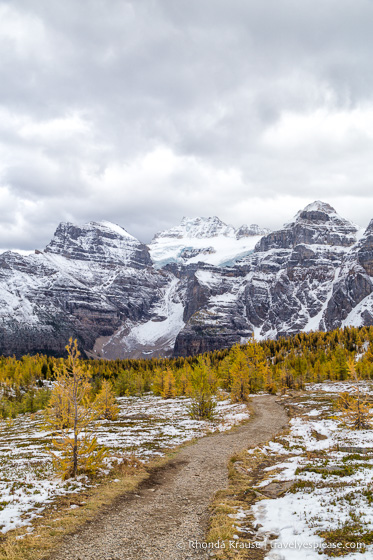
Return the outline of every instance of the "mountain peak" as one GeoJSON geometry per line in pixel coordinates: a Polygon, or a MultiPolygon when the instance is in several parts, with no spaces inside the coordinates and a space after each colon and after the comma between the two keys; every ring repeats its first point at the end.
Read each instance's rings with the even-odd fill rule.
{"type": "Polygon", "coordinates": [[[225,226],[226,224],[220,220],[220,218],[216,216],[212,216],[204,217],[203,216],[197,217],[190,217],[184,216],[181,221],[181,225],[186,226],[193,226],[208,223],[214,224],[221,225],[225,226]]]}
{"type": "Polygon", "coordinates": [[[236,238],[239,239],[243,237],[257,236],[261,236],[269,234],[271,230],[267,228],[262,228],[256,224],[251,224],[250,226],[245,224],[244,224],[236,230],[236,238]]]}
{"type": "Polygon", "coordinates": [[[77,260],[89,260],[99,262],[102,264],[125,264],[136,268],[146,266],[151,264],[151,260],[146,246],[136,239],[120,226],[107,221],[97,222],[93,221],[87,223],[82,226],[78,226],[68,222],[61,222],[57,228],[53,238],[45,249],[45,253],[49,253],[61,255],[67,258],[77,260]]]}
{"type": "Polygon", "coordinates": [[[290,249],[300,244],[313,245],[324,245],[348,247],[354,244],[357,240],[358,227],[350,221],[340,216],[332,206],[319,200],[307,205],[303,210],[298,211],[294,218],[291,222],[285,224],[283,229],[272,233],[262,238],[256,247],[256,251],[266,251],[270,249],[279,248],[290,249]]]}
{"type": "Polygon", "coordinates": [[[317,211],[326,213],[331,214],[336,214],[336,212],[334,208],[329,204],[325,202],[318,200],[309,204],[304,208],[302,212],[310,212],[317,211]]]}
{"type": "Polygon", "coordinates": [[[82,227],[90,227],[102,229],[116,234],[121,237],[128,238],[136,240],[136,238],[127,232],[125,229],[118,225],[109,221],[103,220],[98,222],[92,221],[87,223],[82,227]]]}
{"type": "Polygon", "coordinates": [[[153,238],[155,239],[160,237],[183,238],[212,238],[220,235],[229,236],[234,236],[234,227],[226,224],[216,216],[211,216],[209,217],[183,217],[179,226],[172,227],[168,230],[159,233],[153,238]]]}
{"type": "Polygon", "coordinates": [[[318,200],[306,206],[303,210],[299,210],[292,221],[284,225],[285,228],[290,228],[299,223],[308,224],[330,227],[339,226],[347,229],[352,232],[356,232],[359,228],[349,220],[340,216],[334,208],[329,204],[318,200]]]}
{"type": "Polygon", "coordinates": [[[266,228],[260,228],[256,223],[249,226],[245,224],[236,229],[231,225],[227,224],[215,215],[208,217],[183,217],[181,221],[180,225],[158,233],[153,237],[153,243],[156,239],[163,238],[189,239],[204,239],[222,236],[232,238],[240,239],[244,237],[261,236],[268,234],[270,230],[266,228]]]}

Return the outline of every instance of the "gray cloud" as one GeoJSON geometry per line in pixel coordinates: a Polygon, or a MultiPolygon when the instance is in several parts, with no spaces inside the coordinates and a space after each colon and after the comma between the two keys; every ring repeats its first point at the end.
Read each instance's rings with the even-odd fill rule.
{"type": "Polygon", "coordinates": [[[235,225],[256,222],[276,229],[300,207],[317,198],[325,199],[352,219],[365,225],[371,217],[373,118],[372,32],[373,3],[363,0],[267,0],[261,3],[250,0],[112,0],[109,4],[98,0],[51,2],[44,0],[0,0],[0,247],[29,248],[45,246],[60,220],[81,221],[105,218],[119,223],[142,240],[149,240],[156,231],[175,224],[185,215],[217,215],[235,225]]]}

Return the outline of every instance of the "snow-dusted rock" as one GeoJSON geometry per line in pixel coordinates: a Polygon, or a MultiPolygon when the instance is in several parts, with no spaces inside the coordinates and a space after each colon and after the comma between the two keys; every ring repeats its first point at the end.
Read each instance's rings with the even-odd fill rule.
{"type": "Polygon", "coordinates": [[[108,265],[126,265],[135,268],[141,268],[151,265],[151,260],[146,246],[140,242],[121,227],[115,224],[105,221],[100,222],[90,222],[80,227],[74,225],[70,223],[61,223],[58,227],[53,238],[46,248],[44,253],[50,253],[60,255],[67,258],[80,261],[82,260],[99,263],[103,266],[108,265]]]}
{"type": "Polygon", "coordinates": [[[173,275],[165,272],[159,273],[152,268],[148,250],[144,245],[116,225],[105,223],[92,223],[79,227],[68,224],[60,224],[53,239],[44,252],[39,250],[33,255],[23,256],[10,252],[0,254],[0,351],[4,354],[21,354],[40,351],[60,355],[70,336],[78,338],[81,348],[91,351],[97,339],[113,335],[126,321],[141,322],[150,318],[155,301],[161,297],[166,285],[173,281],[173,275]]]}
{"type": "Polygon", "coordinates": [[[216,218],[184,218],[179,226],[157,234],[148,248],[119,226],[106,222],[91,222],[83,226],[60,224],[45,250],[28,256],[6,251],[0,255],[0,353],[21,355],[28,352],[44,352],[61,355],[69,336],[77,337],[81,347],[89,356],[116,357],[145,357],[194,354],[246,341],[253,335],[258,338],[280,336],[302,331],[335,328],[339,326],[373,324],[373,220],[364,234],[352,223],[338,215],[331,205],[318,201],[299,211],[293,220],[276,233],[253,226],[243,226],[237,230],[216,218]]]}
{"type": "Polygon", "coordinates": [[[236,230],[235,234],[237,239],[241,239],[243,237],[259,236],[263,236],[269,234],[270,230],[267,228],[262,228],[260,227],[256,224],[251,224],[250,226],[246,225],[243,225],[236,230]]]}
{"type": "Polygon", "coordinates": [[[361,232],[358,227],[338,215],[331,205],[318,201],[298,212],[293,221],[285,225],[283,229],[262,237],[252,253],[237,261],[231,269],[217,270],[211,268],[203,283],[204,301],[196,315],[190,318],[176,340],[176,353],[185,354],[196,350],[205,351],[225,345],[243,341],[252,334],[257,338],[277,337],[302,331],[323,330],[346,325],[373,324],[372,270],[373,256],[373,221],[359,242],[361,232]],[[223,274],[231,278],[229,290],[222,278],[223,274]],[[230,298],[229,306],[224,302],[230,298]]]}
{"type": "Polygon", "coordinates": [[[293,248],[302,243],[310,245],[315,245],[350,246],[356,242],[356,235],[359,228],[354,224],[338,215],[334,209],[328,204],[320,201],[316,201],[297,213],[293,221],[285,225],[283,229],[269,234],[261,239],[256,248],[257,251],[268,251],[269,249],[286,248],[293,248]]]}

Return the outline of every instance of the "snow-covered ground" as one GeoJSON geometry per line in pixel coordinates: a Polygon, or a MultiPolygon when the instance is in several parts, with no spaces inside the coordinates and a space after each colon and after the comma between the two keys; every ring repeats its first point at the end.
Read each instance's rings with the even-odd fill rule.
{"type": "MultiPolygon", "coordinates": [[[[86,477],[80,477],[76,480],[61,481],[54,474],[50,457],[46,449],[51,442],[51,433],[43,430],[41,414],[31,415],[21,415],[11,423],[0,422],[0,464],[1,468],[0,487],[0,531],[4,533],[17,527],[29,525],[34,517],[41,514],[46,505],[51,504],[56,497],[79,491],[91,485],[86,477]]],[[[145,461],[154,456],[164,454],[166,450],[196,437],[200,437],[211,431],[223,431],[249,417],[246,405],[232,404],[226,400],[217,402],[217,417],[214,422],[191,420],[188,414],[190,399],[184,398],[164,399],[150,395],[142,397],[127,397],[119,398],[120,413],[117,421],[104,421],[96,424],[94,431],[100,443],[108,447],[112,456],[120,457],[130,454],[134,454],[145,461]]]]}
{"type": "MultiPolygon", "coordinates": [[[[332,382],[333,381],[326,382],[328,381],[321,383],[314,383],[306,384],[306,389],[313,393],[319,392],[319,391],[335,396],[336,393],[345,392],[356,392],[356,384],[351,381],[340,381],[332,382]]],[[[373,394],[373,382],[368,380],[359,381],[359,387],[362,392],[369,395],[373,394]]]]}
{"type": "MultiPolygon", "coordinates": [[[[357,538],[351,541],[349,549],[344,549],[344,559],[349,560],[357,558],[373,558],[373,545],[368,545],[363,557],[356,549],[356,542],[362,542],[365,535],[373,530],[373,511],[371,495],[373,487],[373,430],[354,431],[345,426],[332,406],[331,401],[325,398],[329,392],[335,398],[338,391],[351,389],[351,383],[334,383],[314,384],[309,386],[309,396],[292,405],[298,407],[298,413],[290,422],[290,433],[268,444],[248,451],[254,453],[260,452],[276,461],[275,465],[266,469],[267,477],[256,486],[257,491],[265,491],[266,487],[272,482],[293,481],[298,486],[281,497],[261,500],[255,503],[250,512],[254,517],[259,530],[258,534],[265,539],[272,534],[278,535],[276,539],[266,541],[271,543],[271,549],[265,557],[269,560],[313,560],[330,558],[322,547],[327,545],[332,548],[339,541],[339,537],[328,535],[320,536],[320,533],[345,529],[355,526],[351,533],[357,538]]],[[[364,384],[363,390],[369,391],[369,384],[364,384]]]]}

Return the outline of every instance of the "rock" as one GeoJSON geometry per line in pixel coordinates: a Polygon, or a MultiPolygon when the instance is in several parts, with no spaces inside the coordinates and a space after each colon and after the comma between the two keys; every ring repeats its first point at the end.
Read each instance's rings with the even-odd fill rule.
{"type": "Polygon", "coordinates": [[[264,487],[260,487],[260,492],[264,495],[270,498],[275,498],[279,497],[289,490],[293,485],[295,481],[284,481],[280,482],[273,482],[264,487]]]}
{"type": "Polygon", "coordinates": [[[236,229],[216,218],[185,218],[179,226],[157,234],[148,248],[118,225],[107,222],[91,222],[82,226],[61,223],[46,249],[27,256],[8,251],[0,255],[0,352],[6,355],[42,352],[48,354],[61,355],[70,336],[77,338],[81,349],[90,357],[114,358],[192,355],[247,342],[253,335],[257,338],[287,336],[301,331],[324,330],[353,325],[373,325],[373,219],[360,240],[357,226],[339,216],[329,204],[318,201],[298,212],[294,219],[277,232],[269,232],[254,225],[236,229]]]}
{"type": "Polygon", "coordinates": [[[318,441],[324,440],[328,439],[328,437],[322,434],[321,434],[315,430],[314,429],[311,433],[312,437],[313,437],[318,441]]]}
{"type": "Polygon", "coordinates": [[[271,249],[291,249],[295,247],[299,244],[319,245],[344,246],[348,247],[352,245],[356,242],[356,235],[358,228],[353,224],[347,220],[339,216],[334,209],[328,204],[320,201],[316,201],[297,213],[293,222],[285,225],[284,229],[269,234],[261,239],[256,248],[256,251],[267,251],[271,249]]]}

